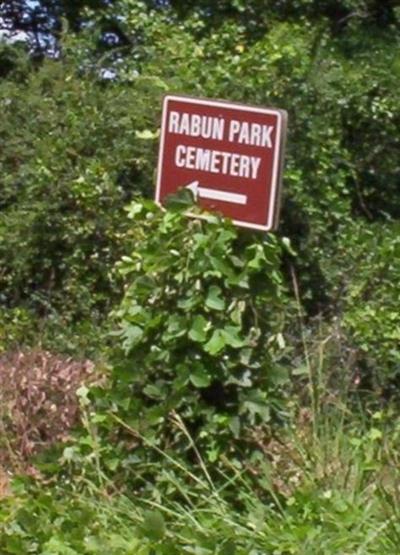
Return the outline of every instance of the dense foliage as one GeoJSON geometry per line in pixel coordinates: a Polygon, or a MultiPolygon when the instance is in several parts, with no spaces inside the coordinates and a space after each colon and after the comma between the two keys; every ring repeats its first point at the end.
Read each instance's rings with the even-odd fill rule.
{"type": "MultiPolygon", "coordinates": [[[[54,350],[52,369],[20,371],[13,352],[0,359],[13,362],[2,373],[8,378],[7,402],[19,407],[20,423],[14,423],[9,409],[0,406],[0,444],[8,446],[7,461],[40,452],[42,457],[32,468],[37,479],[67,479],[68,484],[43,493],[38,486],[21,485],[0,515],[0,551],[7,553],[73,554],[78,553],[191,553],[196,554],[393,553],[399,544],[398,495],[391,472],[398,464],[399,430],[395,408],[387,419],[380,407],[398,399],[400,376],[400,242],[399,237],[400,11],[395,0],[250,0],[196,1],[166,0],[4,0],[0,9],[0,351],[31,344],[54,350]],[[178,195],[164,213],[149,200],[153,195],[162,96],[168,91],[287,109],[290,116],[281,223],[278,234],[252,234],[214,216],[207,221],[187,218],[184,213],[192,200],[178,195]],[[65,361],[62,352],[72,353],[77,361],[89,352],[107,376],[95,387],[82,384],[80,371],[60,378],[55,361],[65,361]],[[59,408],[73,407],[73,417],[47,422],[64,386],[70,388],[59,408]],[[58,437],[68,443],[51,454],[40,449],[58,437]],[[350,417],[362,403],[365,422],[350,417]],[[80,406],[81,427],[69,437],[80,406]],[[17,434],[34,443],[22,450],[17,434]],[[22,410],[26,398],[35,399],[35,406],[22,410]]],[[[0,466],[0,495],[8,474],[0,466]]]]}
{"type": "Polygon", "coordinates": [[[124,257],[119,269],[129,283],[121,306],[116,313],[124,354],[114,370],[115,378],[110,395],[120,409],[119,415],[127,418],[132,426],[161,445],[180,451],[188,443],[184,432],[169,422],[171,413],[182,419],[191,437],[213,462],[224,452],[236,455],[232,439],[251,442],[251,431],[280,414],[279,397],[288,379],[288,370],[279,362],[284,345],[282,333],[288,308],[279,265],[282,246],[275,237],[248,237],[218,219],[204,224],[194,220],[189,222],[184,214],[171,212],[164,214],[150,205],[146,210],[140,203],[131,207],[129,215],[135,228],[135,248],[130,257],[124,257]]]}
{"type": "MultiPolygon", "coordinates": [[[[269,17],[267,26],[257,20],[258,35],[250,37],[240,17],[252,19],[253,5],[231,4],[232,17],[223,17],[216,31],[210,32],[210,20],[220,11],[196,4],[194,12],[178,4],[151,9],[142,2],[119,2],[91,13],[92,25],[83,27],[80,34],[66,33],[60,43],[64,55],[34,68],[19,46],[2,43],[3,56],[13,57],[14,71],[1,82],[0,96],[7,115],[2,121],[0,244],[2,306],[14,310],[28,310],[39,316],[56,317],[64,322],[100,321],[120,296],[120,287],[110,273],[115,261],[130,249],[124,237],[127,224],[123,208],[135,195],[152,196],[161,95],[173,91],[283,107],[289,111],[289,132],[281,233],[289,237],[298,254],[294,267],[307,314],[340,319],[361,364],[373,372],[378,360],[390,381],[397,376],[395,322],[390,315],[397,296],[388,289],[380,311],[388,329],[384,345],[378,340],[371,351],[368,342],[361,343],[363,314],[361,305],[342,301],[360,287],[359,280],[374,281],[374,268],[367,265],[361,275],[350,270],[355,250],[363,258],[364,238],[368,230],[387,225],[391,230],[400,213],[398,194],[399,102],[397,93],[400,71],[396,49],[398,42],[396,10],[390,2],[376,5],[371,2],[344,5],[346,25],[337,35],[326,18],[330,7],[304,6],[302,2],[273,8],[266,4],[262,13],[269,17]],[[103,18],[117,16],[129,43],[101,57],[97,45],[103,18]],[[378,26],[374,15],[385,18],[386,23],[378,26]]],[[[387,261],[387,280],[396,283],[397,260],[387,261]]],[[[388,246],[375,246],[387,254],[390,240],[379,234],[388,246]]],[[[289,285],[292,281],[288,265],[284,266],[289,285]]]]}
{"type": "Polygon", "coordinates": [[[78,68],[66,62],[62,64],[48,61],[36,72],[15,75],[14,79],[1,83],[0,102],[9,115],[0,124],[3,143],[0,163],[2,171],[0,195],[0,304],[8,309],[25,308],[42,317],[57,319],[69,325],[91,319],[98,322],[111,307],[119,292],[109,275],[113,265],[123,252],[121,237],[128,226],[122,208],[132,197],[146,190],[147,184],[143,176],[152,174],[151,156],[153,151],[149,142],[141,139],[141,131],[155,125],[154,115],[146,110],[145,106],[158,100],[158,91],[148,91],[147,85],[138,83],[135,89],[113,86],[103,87],[96,79],[80,78],[78,68]]]}
{"type": "MultiPolygon", "coordinates": [[[[19,555],[23,553],[46,555],[268,555],[338,554],[392,555],[396,552],[400,535],[399,502],[396,486],[398,482],[398,451],[400,432],[398,418],[393,414],[389,415],[390,424],[376,413],[369,428],[359,421],[354,422],[354,429],[341,427],[344,412],[335,409],[331,419],[320,419],[321,432],[315,437],[308,426],[303,425],[301,434],[288,434],[268,443],[262,479],[255,490],[240,470],[231,465],[216,483],[210,479],[210,464],[195,472],[176,456],[168,458],[161,452],[158,462],[141,468],[132,456],[130,461],[131,473],[140,471],[146,490],[143,496],[130,488],[125,495],[117,488],[118,484],[104,476],[100,487],[89,481],[83,473],[73,483],[49,484],[41,488],[27,480],[18,480],[14,485],[14,497],[2,500],[0,508],[0,551],[6,555],[19,555]],[[236,493],[233,499],[226,499],[226,490],[233,487],[236,493]]],[[[93,455],[98,448],[93,440],[93,455]]]]}

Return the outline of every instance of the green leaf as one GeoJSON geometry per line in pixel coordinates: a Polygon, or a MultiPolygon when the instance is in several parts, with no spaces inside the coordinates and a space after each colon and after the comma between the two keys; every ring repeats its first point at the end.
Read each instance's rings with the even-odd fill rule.
{"type": "Polygon", "coordinates": [[[240,332],[241,331],[239,327],[231,326],[226,326],[222,332],[224,336],[226,344],[232,346],[230,347],[239,348],[243,347],[247,342],[239,336],[240,332]]]}
{"type": "Polygon", "coordinates": [[[282,243],[285,248],[292,256],[296,256],[296,253],[292,247],[290,239],[286,237],[283,237],[282,239],[282,243]]]}
{"type": "Polygon", "coordinates": [[[251,372],[247,369],[241,376],[237,377],[231,376],[226,383],[231,384],[231,383],[239,386],[243,388],[248,388],[252,386],[253,384],[251,372]]]}
{"type": "Polygon", "coordinates": [[[150,538],[148,539],[159,541],[163,539],[166,533],[166,527],[163,515],[158,511],[147,511],[144,517],[144,521],[142,526],[142,530],[146,537],[150,538]]]}
{"type": "Polygon", "coordinates": [[[265,262],[266,260],[264,251],[261,245],[255,245],[249,249],[249,253],[253,255],[251,259],[250,259],[248,263],[248,267],[254,269],[260,269],[265,262]]]}
{"type": "Polygon", "coordinates": [[[131,349],[140,342],[144,334],[143,329],[135,325],[131,325],[127,324],[123,331],[122,335],[124,339],[123,343],[123,347],[125,351],[129,351],[131,349]]]}
{"type": "Polygon", "coordinates": [[[218,258],[214,256],[215,257],[210,257],[210,262],[214,269],[218,271],[221,275],[230,276],[232,275],[232,270],[230,266],[221,258],[218,258]]]}
{"type": "Polygon", "coordinates": [[[370,432],[369,433],[369,437],[370,437],[372,441],[380,440],[382,438],[383,434],[382,434],[381,430],[380,430],[376,428],[371,428],[370,432]]]}
{"type": "Polygon", "coordinates": [[[185,334],[187,329],[187,325],[186,318],[174,314],[169,317],[168,322],[167,328],[162,337],[164,341],[170,341],[180,337],[185,334]]]}
{"type": "Polygon", "coordinates": [[[155,385],[149,384],[143,390],[144,394],[153,399],[157,399],[159,400],[163,398],[163,394],[160,388],[155,385]]]}
{"type": "Polygon", "coordinates": [[[266,395],[266,393],[260,390],[250,390],[246,395],[242,397],[242,401],[241,406],[240,413],[248,413],[252,422],[254,422],[257,415],[262,421],[267,422],[270,420],[270,410],[266,395]]]}
{"type": "Polygon", "coordinates": [[[240,435],[241,426],[240,425],[240,418],[237,416],[233,417],[232,417],[229,422],[229,427],[233,434],[235,438],[238,438],[240,435]]]}
{"type": "Polygon", "coordinates": [[[194,319],[189,334],[190,339],[197,342],[204,343],[206,340],[207,333],[206,329],[209,324],[205,318],[201,315],[197,315],[194,319]]]}
{"type": "Polygon", "coordinates": [[[285,340],[282,333],[278,333],[276,336],[276,339],[280,349],[284,349],[286,345],[285,340]]]}
{"type": "Polygon", "coordinates": [[[216,355],[225,347],[226,343],[225,335],[222,330],[215,330],[210,340],[206,343],[204,347],[205,351],[212,355],[216,355]]]}
{"type": "Polygon", "coordinates": [[[301,376],[308,375],[309,373],[309,369],[307,365],[302,365],[296,368],[292,371],[292,375],[297,376],[301,376]]]}
{"type": "Polygon", "coordinates": [[[195,387],[200,388],[205,388],[209,386],[211,382],[211,378],[210,377],[207,373],[204,368],[200,367],[193,370],[193,371],[190,375],[190,380],[195,387]]]}
{"type": "Polygon", "coordinates": [[[214,310],[221,311],[225,309],[225,299],[221,298],[222,292],[221,288],[217,286],[211,286],[208,293],[205,303],[207,307],[214,310]]]}
{"type": "Polygon", "coordinates": [[[194,200],[193,195],[190,191],[185,188],[183,188],[174,193],[169,195],[165,198],[164,203],[166,207],[167,207],[169,211],[180,212],[193,206],[194,200]]]}
{"type": "Polygon", "coordinates": [[[107,459],[106,458],[105,463],[107,466],[111,471],[115,471],[117,469],[121,462],[119,458],[117,457],[112,457],[114,458],[107,459]]]}
{"type": "Polygon", "coordinates": [[[189,311],[199,304],[199,298],[192,291],[188,291],[189,295],[185,298],[181,299],[178,300],[177,305],[178,307],[186,312],[189,311]]]}
{"type": "Polygon", "coordinates": [[[159,132],[152,132],[151,130],[147,129],[146,129],[142,131],[138,131],[138,129],[135,133],[136,137],[142,140],[154,140],[158,138],[159,134],[159,132]]]}
{"type": "Polygon", "coordinates": [[[235,555],[237,552],[236,545],[233,540],[227,540],[221,548],[219,552],[219,555],[235,555]]]}
{"type": "Polygon", "coordinates": [[[251,401],[245,401],[244,406],[245,410],[248,411],[251,416],[254,417],[257,415],[265,422],[268,422],[270,419],[270,411],[267,405],[263,403],[259,403],[251,401]]]}
{"type": "Polygon", "coordinates": [[[242,322],[242,316],[246,308],[246,304],[244,301],[240,301],[235,304],[230,316],[232,321],[236,324],[240,326],[242,322]]]}

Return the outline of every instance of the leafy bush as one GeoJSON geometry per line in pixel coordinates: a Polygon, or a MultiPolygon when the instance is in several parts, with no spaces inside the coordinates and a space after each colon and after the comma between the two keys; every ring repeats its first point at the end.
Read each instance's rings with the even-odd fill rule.
{"type": "Polygon", "coordinates": [[[33,66],[24,55],[0,84],[0,101],[5,114],[0,125],[4,146],[0,155],[0,303],[6,308],[26,310],[71,329],[88,319],[97,325],[120,298],[121,284],[110,271],[115,261],[130,248],[123,208],[135,195],[148,196],[156,159],[155,144],[159,123],[160,98],[164,90],[286,108],[289,113],[289,131],[281,230],[290,239],[299,255],[293,263],[307,316],[341,314],[343,300],[338,297],[340,265],[327,264],[327,256],[346,247],[341,238],[343,226],[398,219],[400,210],[397,198],[399,103],[399,63],[396,55],[398,11],[369,1],[341,3],[341,9],[353,15],[340,24],[340,34],[332,29],[339,21],[330,6],[300,1],[293,5],[285,2],[277,9],[267,2],[259,19],[252,4],[224,2],[231,17],[211,23],[219,8],[206,12],[168,8],[148,10],[143,2],[117,2],[103,12],[86,12],[90,22],[78,37],[67,31],[61,44],[62,57],[33,66]],[[116,22],[127,42],[124,48],[99,58],[98,41],[105,19],[116,22]],[[248,35],[244,19],[255,32],[248,35]]]}
{"type": "MultiPolygon", "coordinates": [[[[329,24],[322,17],[312,24],[306,21],[276,21],[253,41],[246,34],[243,26],[232,20],[225,21],[215,33],[204,33],[196,39],[196,31],[207,27],[207,20],[200,18],[189,19],[172,33],[171,22],[165,21],[146,38],[152,46],[148,49],[140,71],[163,80],[168,84],[171,91],[233,100],[263,106],[280,106],[289,112],[289,121],[281,232],[290,238],[299,256],[294,261],[305,306],[308,315],[340,311],[329,274],[324,273],[326,254],[340,244],[340,231],[342,223],[378,221],[399,216],[397,185],[399,137],[397,131],[398,127],[399,99],[396,93],[400,81],[399,64],[396,56],[397,30],[389,25],[384,32],[374,27],[374,35],[369,34],[359,25],[351,26],[338,37],[332,34],[329,24]]],[[[297,10],[306,9],[300,2],[297,10]]],[[[128,59],[122,66],[131,67],[128,59]]],[[[126,5],[127,22],[130,8],[126,5]]],[[[264,10],[269,15],[272,6],[264,10]]]]}
{"type": "Polygon", "coordinates": [[[239,232],[230,224],[215,217],[206,223],[188,219],[181,211],[164,213],[150,203],[135,203],[128,214],[135,225],[135,249],[129,257],[124,257],[119,268],[127,284],[121,307],[115,313],[120,329],[118,334],[125,353],[113,369],[113,383],[110,394],[118,409],[118,415],[145,436],[166,447],[181,451],[187,443],[185,427],[197,445],[206,448],[208,460],[216,460],[222,452],[234,452],[234,440],[249,441],[251,429],[267,423],[282,412],[280,401],[288,376],[278,359],[284,347],[282,332],[288,310],[285,306],[286,294],[280,270],[280,255],[286,244],[272,235],[267,237],[239,232]],[[171,414],[175,419],[175,427],[168,421],[171,414]]]}
{"type": "Polygon", "coordinates": [[[363,387],[381,394],[396,396],[400,377],[400,322],[398,306],[399,301],[400,257],[399,225],[396,220],[378,224],[368,224],[356,222],[342,227],[336,247],[330,251],[324,263],[323,269],[330,278],[340,311],[336,315],[336,321],[347,336],[346,340],[353,352],[353,363],[363,387]]]}
{"type": "Polygon", "coordinates": [[[111,267],[124,251],[122,239],[126,226],[126,219],[121,217],[124,205],[135,195],[146,192],[144,177],[152,172],[154,154],[152,140],[141,138],[143,129],[155,126],[154,114],[146,108],[155,102],[159,105],[160,89],[138,83],[134,90],[101,79],[94,69],[83,74],[76,61],[64,58],[63,62],[48,60],[36,71],[27,71],[23,79],[11,79],[0,82],[0,103],[4,112],[0,127],[3,145],[0,156],[0,305],[6,308],[23,307],[42,317],[50,317],[62,313],[64,326],[87,319],[100,323],[121,291],[110,275],[111,267]]]}

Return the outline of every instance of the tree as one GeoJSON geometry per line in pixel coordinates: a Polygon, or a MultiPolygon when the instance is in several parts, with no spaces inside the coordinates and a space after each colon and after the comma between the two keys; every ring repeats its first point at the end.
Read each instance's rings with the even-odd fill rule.
{"type": "Polygon", "coordinates": [[[62,19],[66,20],[71,30],[75,32],[80,30],[85,22],[83,12],[86,7],[95,10],[105,9],[113,4],[113,0],[8,0],[4,0],[0,8],[0,29],[12,36],[25,36],[35,53],[53,50],[60,36],[62,29],[62,19]]]}
{"type": "Polygon", "coordinates": [[[299,21],[307,19],[314,22],[323,18],[330,22],[332,29],[337,32],[356,20],[363,24],[384,26],[399,23],[399,16],[395,9],[397,4],[397,0],[321,0],[251,0],[222,0],[218,2],[211,0],[170,0],[169,5],[183,18],[195,13],[208,20],[209,25],[219,25],[228,19],[237,21],[243,25],[250,31],[260,33],[268,29],[273,21],[299,21]]]}

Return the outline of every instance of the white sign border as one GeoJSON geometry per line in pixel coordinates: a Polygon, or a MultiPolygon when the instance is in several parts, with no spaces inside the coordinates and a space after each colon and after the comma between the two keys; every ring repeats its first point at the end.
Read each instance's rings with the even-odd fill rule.
{"type": "MultiPolygon", "coordinates": [[[[168,102],[175,101],[217,107],[223,107],[243,111],[266,114],[277,116],[277,122],[276,145],[274,156],[269,209],[266,224],[262,225],[240,220],[232,220],[233,223],[241,227],[265,231],[273,231],[277,226],[277,214],[278,206],[277,199],[280,186],[281,175],[280,160],[280,153],[282,150],[282,155],[281,159],[283,165],[284,147],[282,136],[283,121],[286,127],[287,116],[285,111],[278,109],[264,108],[221,100],[217,100],[204,98],[198,98],[182,95],[166,95],[163,100],[163,106],[157,174],[156,193],[155,202],[160,206],[162,206],[160,199],[164,152],[166,129],[167,128],[166,121],[168,110],[168,102]]],[[[207,215],[196,214],[188,213],[188,216],[203,219],[207,219],[207,215]]]]}

